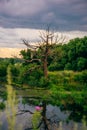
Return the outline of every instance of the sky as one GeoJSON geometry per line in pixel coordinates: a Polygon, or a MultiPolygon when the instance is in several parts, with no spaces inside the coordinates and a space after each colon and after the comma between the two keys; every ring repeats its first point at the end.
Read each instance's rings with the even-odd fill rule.
{"type": "Polygon", "coordinates": [[[87,35],[87,0],[0,0],[0,47],[19,47],[23,45],[20,45],[21,39],[24,38],[31,40],[33,42],[37,40],[39,35],[38,33],[39,31],[37,30],[45,29],[48,24],[49,24],[57,30],[65,33],[70,37],[70,34],[75,36],[82,36],[87,35]]]}

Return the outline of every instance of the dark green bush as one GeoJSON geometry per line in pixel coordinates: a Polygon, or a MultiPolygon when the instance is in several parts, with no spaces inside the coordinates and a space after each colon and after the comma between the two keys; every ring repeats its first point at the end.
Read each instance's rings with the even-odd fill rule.
{"type": "Polygon", "coordinates": [[[49,79],[45,78],[46,77],[41,77],[39,84],[40,87],[45,87],[45,88],[50,86],[50,83],[49,79]]]}
{"type": "Polygon", "coordinates": [[[85,84],[87,84],[87,70],[80,72],[76,74],[75,73],[74,79],[75,81],[85,84]]]}
{"type": "Polygon", "coordinates": [[[49,70],[50,71],[62,70],[62,64],[60,64],[56,62],[51,64],[50,65],[48,68],[49,70]]]}
{"type": "Polygon", "coordinates": [[[79,57],[77,60],[77,70],[80,71],[85,70],[85,69],[87,66],[87,58],[79,57]]]}
{"type": "Polygon", "coordinates": [[[71,63],[67,63],[65,66],[64,70],[72,70],[72,64],[71,63]]]}
{"type": "Polygon", "coordinates": [[[5,105],[2,101],[0,104],[0,108],[1,110],[5,109],[5,105]]]}
{"type": "Polygon", "coordinates": [[[0,97],[4,100],[8,99],[7,98],[7,92],[5,91],[0,91],[0,97]]]}

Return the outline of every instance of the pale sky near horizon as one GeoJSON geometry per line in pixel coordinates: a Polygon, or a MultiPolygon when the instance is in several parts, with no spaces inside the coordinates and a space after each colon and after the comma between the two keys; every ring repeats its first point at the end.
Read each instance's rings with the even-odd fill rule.
{"type": "Polygon", "coordinates": [[[49,24],[57,30],[64,32],[68,37],[68,38],[79,37],[87,36],[87,0],[0,0],[0,47],[19,47],[23,45],[21,44],[20,46],[21,39],[24,38],[31,40],[33,42],[37,40],[38,40],[39,33],[38,33],[40,29],[44,29],[45,28],[47,24],[49,24]]]}

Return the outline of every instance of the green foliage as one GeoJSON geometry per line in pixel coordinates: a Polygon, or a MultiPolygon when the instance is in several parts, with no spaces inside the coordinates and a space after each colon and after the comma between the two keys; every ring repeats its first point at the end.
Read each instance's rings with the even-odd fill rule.
{"type": "Polygon", "coordinates": [[[18,65],[14,64],[16,65],[11,65],[11,72],[13,76],[18,76],[19,74],[19,69],[20,69],[18,65]]]}
{"type": "Polygon", "coordinates": [[[42,77],[40,78],[39,87],[41,87],[48,88],[50,85],[50,83],[48,79],[44,77],[42,77]]]}
{"type": "Polygon", "coordinates": [[[28,84],[30,86],[39,86],[41,77],[43,76],[43,73],[41,69],[39,68],[37,68],[37,64],[30,64],[26,66],[21,66],[20,75],[19,73],[18,82],[21,84],[28,84]]]}
{"type": "Polygon", "coordinates": [[[0,82],[6,82],[6,78],[7,72],[8,61],[4,60],[0,60],[0,82]]]}
{"type": "Polygon", "coordinates": [[[80,72],[66,71],[60,71],[58,72],[49,72],[49,76],[50,88],[55,88],[55,87],[59,90],[71,91],[75,90],[76,91],[82,91],[83,89],[87,90],[87,72],[85,71],[80,72]]]}
{"type": "Polygon", "coordinates": [[[77,38],[70,41],[67,45],[68,49],[67,54],[68,52],[68,61],[70,62],[72,66],[71,65],[71,70],[78,70],[79,71],[87,69],[87,37],[83,37],[85,38],[77,38]]]}
{"type": "Polygon", "coordinates": [[[50,88],[51,90],[51,100],[53,105],[55,105],[55,104],[59,106],[60,106],[61,110],[70,110],[71,112],[70,117],[69,115],[69,119],[72,119],[76,121],[81,121],[84,115],[87,115],[87,74],[86,69],[85,71],[79,72],[66,71],[56,72],[50,72],[51,84],[50,88]],[[58,79],[62,79],[62,83],[61,80],[58,79]]]}
{"type": "MultiPolygon", "coordinates": [[[[21,60],[12,58],[6,58],[4,59],[0,59],[0,82],[6,82],[7,68],[9,64],[12,64],[14,66],[14,64],[16,64],[17,62],[17,64],[21,62],[21,60]]],[[[14,70],[15,75],[16,73],[16,71],[14,70]]],[[[13,68],[14,68],[14,67],[13,67],[13,68]]]]}
{"type": "Polygon", "coordinates": [[[23,59],[29,60],[30,58],[31,60],[31,50],[29,49],[25,50],[21,50],[20,55],[22,55],[23,59]]]}
{"type": "Polygon", "coordinates": [[[7,92],[5,91],[0,91],[0,97],[4,100],[8,99],[7,98],[7,92]]]}
{"type": "Polygon", "coordinates": [[[35,98],[36,99],[32,99],[24,98],[22,100],[22,104],[25,104],[23,105],[27,104],[31,105],[30,104],[35,106],[39,104],[41,102],[35,98]]]}
{"type": "Polygon", "coordinates": [[[3,110],[5,109],[5,104],[2,102],[0,102],[0,109],[3,110]]]}
{"type": "Polygon", "coordinates": [[[58,71],[56,72],[49,72],[49,79],[51,83],[56,85],[59,86],[57,85],[61,85],[65,86],[67,83],[68,85],[71,80],[73,75],[73,72],[71,71],[58,71]]]}
{"type": "Polygon", "coordinates": [[[68,62],[69,63],[65,64],[65,68],[63,69],[67,70],[71,70],[72,68],[72,64],[68,62]]]}
{"type": "Polygon", "coordinates": [[[52,63],[51,63],[48,68],[50,72],[51,71],[62,70],[62,66],[59,62],[59,64],[56,62],[52,63]]]}
{"type": "Polygon", "coordinates": [[[18,83],[18,79],[20,71],[20,68],[21,64],[13,64],[15,65],[11,64],[10,66],[12,77],[12,82],[15,83],[13,82],[18,83]]]}
{"type": "Polygon", "coordinates": [[[77,70],[81,71],[85,69],[87,65],[87,58],[79,57],[77,60],[77,70]]]}
{"type": "Polygon", "coordinates": [[[49,59],[48,62],[49,67],[48,65],[48,67],[50,71],[61,70],[65,70],[63,69],[68,70],[81,71],[87,69],[87,37],[83,37],[85,38],[76,38],[72,40],[69,41],[69,43],[62,45],[58,46],[60,45],[57,46],[57,44],[55,49],[54,47],[54,52],[52,56],[51,55],[50,65],[49,63],[49,59]]]}
{"type": "Polygon", "coordinates": [[[6,76],[6,72],[8,63],[5,61],[0,61],[0,77],[2,77],[6,76]]]}
{"type": "Polygon", "coordinates": [[[83,84],[87,84],[87,70],[80,72],[75,74],[74,79],[74,80],[83,84]]]}
{"type": "Polygon", "coordinates": [[[38,126],[41,119],[41,113],[38,111],[36,111],[33,115],[32,119],[33,129],[34,130],[39,130],[38,126]]]}

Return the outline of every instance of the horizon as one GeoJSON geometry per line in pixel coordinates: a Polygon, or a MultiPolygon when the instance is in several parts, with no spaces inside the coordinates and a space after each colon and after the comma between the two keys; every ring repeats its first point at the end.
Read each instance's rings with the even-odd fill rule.
{"type": "Polygon", "coordinates": [[[0,58],[15,58],[13,57],[21,58],[20,53],[20,51],[24,48],[7,48],[5,47],[1,48],[0,46],[0,58]]]}
{"type": "MultiPolygon", "coordinates": [[[[11,28],[6,28],[0,27],[0,47],[13,48],[25,48],[25,45],[23,45],[22,39],[26,39],[27,40],[31,43],[39,43],[37,42],[41,40],[39,34],[40,36],[40,32],[42,31],[46,31],[44,30],[36,29],[20,28],[13,28],[15,29],[11,28]]],[[[67,42],[72,39],[77,38],[84,38],[82,37],[87,36],[87,31],[83,31],[76,30],[72,31],[66,31],[54,32],[57,33],[59,38],[60,38],[62,34],[63,36],[64,38],[65,36],[65,42],[67,42]]]]}

